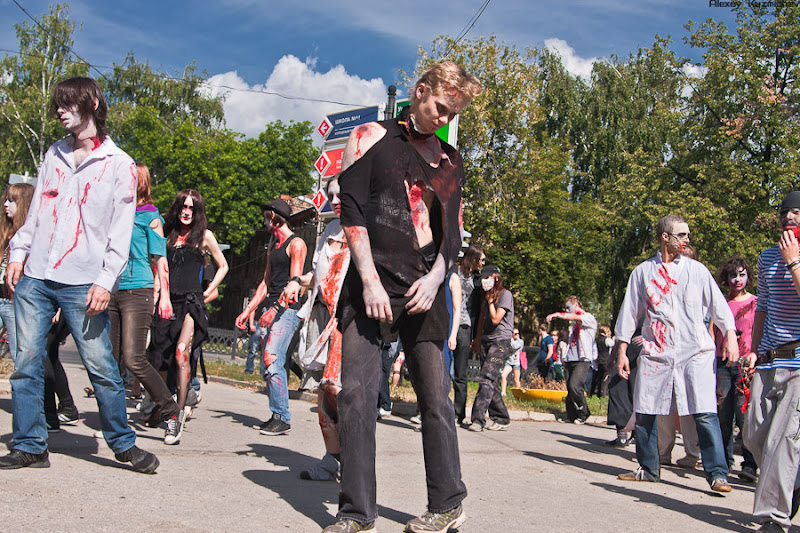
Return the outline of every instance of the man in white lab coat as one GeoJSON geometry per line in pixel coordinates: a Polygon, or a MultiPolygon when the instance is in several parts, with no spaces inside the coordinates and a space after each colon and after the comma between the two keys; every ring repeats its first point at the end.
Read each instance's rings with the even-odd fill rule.
{"type": "Polygon", "coordinates": [[[631,481],[658,481],[660,477],[656,416],[669,414],[674,403],[679,415],[693,415],[697,428],[703,465],[710,488],[717,492],[731,492],[727,480],[728,466],[725,458],[717,412],[715,392],[715,343],[704,324],[707,313],[726,335],[725,360],[730,364],[735,363],[739,356],[733,314],[709,270],[700,263],[680,254],[689,241],[689,226],[681,216],[669,215],[660,219],[657,227],[660,249],[656,256],[636,267],[629,279],[626,295],[619,314],[615,332],[619,343],[618,370],[620,376],[626,380],[630,373],[626,351],[637,324],[644,315],[642,331],[644,344],[638,363],[638,371],[634,394],[636,450],[640,467],[635,472],[620,474],[620,479],[631,481]]]}

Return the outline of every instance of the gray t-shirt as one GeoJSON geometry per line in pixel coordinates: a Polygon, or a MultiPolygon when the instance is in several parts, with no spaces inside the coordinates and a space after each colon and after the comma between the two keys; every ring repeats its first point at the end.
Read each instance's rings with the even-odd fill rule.
{"type": "MultiPolygon", "coordinates": [[[[482,341],[494,342],[499,341],[509,341],[512,339],[514,318],[514,311],[513,298],[511,294],[507,289],[503,289],[499,296],[496,308],[503,308],[507,310],[505,314],[497,326],[493,325],[487,308],[486,313],[482,341]]],[[[484,300],[483,306],[487,305],[484,300]]]]}
{"type": "Polygon", "coordinates": [[[474,289],[474,283],[472,274],[468,274],[465,276],[460,268],[458,270],[458,274],[461,285],[462,292],[460,326],[461,325],[471,326],[471,320],[468,307],[469,302],[474,289]]]}

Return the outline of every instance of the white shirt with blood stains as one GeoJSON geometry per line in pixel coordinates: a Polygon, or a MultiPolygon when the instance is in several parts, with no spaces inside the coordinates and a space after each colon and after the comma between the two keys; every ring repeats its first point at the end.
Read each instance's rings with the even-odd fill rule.
{"type": "Polygon", "coordinates": [[[716,389],[715,344],[703,320],[708,314],[723,332],[735,328],[734,317],[725,298],[708,269],[697,261],[679,255],[672,263],[662,263],[660,252],[657,256],[638,265],[629,278],[626,294],[618,316],[615,331],[618,341],[630,343],[638,322],[644,317],[642,332],[644,343],[639,359],[634,395],[634,409],[637,413],[669,415],[674,393],[677,412],[682,415],[717,412],[716,389]]]}
{"type": "Polygon", "coordinates": [[[10,261],[21,262],[27,257],[24,270],[25,275],[36,279],[49,280],[68,285],[96,284],[110,291],[115,289],[127,262],[135,213],[137,174],[134,161],[107,136],[102,144],[92,151],[79,168],[75,168],[72,150],[73,138],[69,137],[51,145],[42,164],[26,221],[10,242],[10,261]]]}

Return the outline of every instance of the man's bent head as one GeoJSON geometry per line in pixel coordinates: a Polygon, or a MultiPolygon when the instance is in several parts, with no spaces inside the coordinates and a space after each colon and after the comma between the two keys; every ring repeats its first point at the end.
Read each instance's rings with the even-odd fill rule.
{"type": "Polygon", "coordinates": [[[59,109],[69,110],[77,115],[83,120],[91,119],[94,123],[97,130],[97,136],[100,141],[104,140],[107,135],[106,121],[108,108],[102,92],[99,86],[95,80],[87,77],[73,77],[65,80],[57,84],[52,91],[49,111],[52,116],[60,119],[59,109]]]}

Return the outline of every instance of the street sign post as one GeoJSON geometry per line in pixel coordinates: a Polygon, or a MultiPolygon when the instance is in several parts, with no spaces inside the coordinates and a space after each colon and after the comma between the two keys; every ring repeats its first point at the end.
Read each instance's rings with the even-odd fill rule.
{"type": "Polygon", "coordinates": [[[320,188],[315,195],[312,200],[313,205],[314,205],[319,213],[325,205],[327,199],[325,194],[320,188]]]}
{"type": "Polygon", "coordinates": [[[359,125],[378,120],[379,106],[372,106],[370,107],[360,108],[329,115],[326,117],[317,129],[317,131],[327,143],[339,139],[346,139],[355,127],[359,125]]]}

